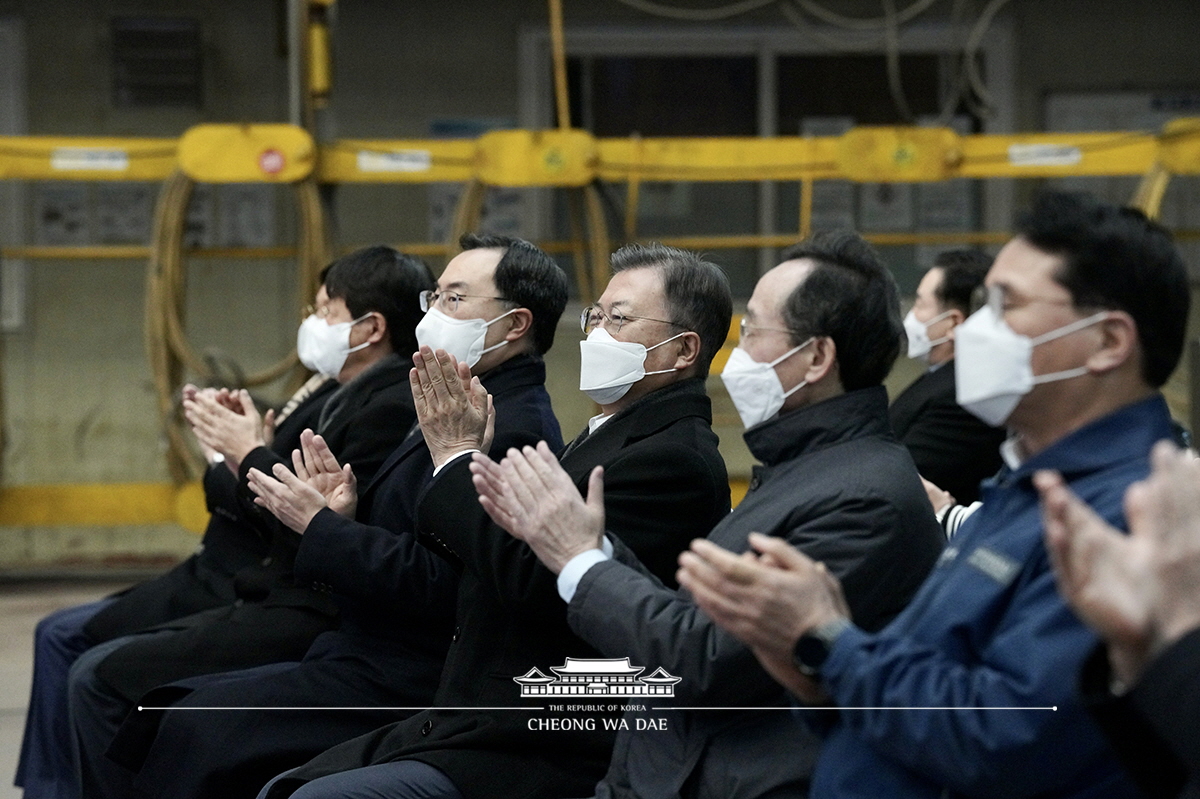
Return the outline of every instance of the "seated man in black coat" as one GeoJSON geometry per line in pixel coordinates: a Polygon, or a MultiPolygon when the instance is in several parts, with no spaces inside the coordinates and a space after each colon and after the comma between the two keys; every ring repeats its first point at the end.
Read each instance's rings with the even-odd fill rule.
{"type": "MultiPolygon", "coordinates": [[[[184,677],[301,658],[318,634],[336,625],[337,606],[329,596],[295,582],[291,571],[299,538],[268,513],[261,513],[271,537],[271,550],[258,569],[237,577],[238,602],[175,620],[150,631],[107,642],[86,652],[72,668],[68,693],[81,758],[84,795],[105,795],[105,785],[120,786],[125,776],[104,754],[118,725],[143,694],[155,686],[184,677]]],[[[407,378],[419,309],[419,294],[434,284],[423,262],[382,246],[356,252],[335,262],[324,276],[327,300],[301,327],[297,348],[306,362],[339,380],[339,388],[327,399],[315,426],[333,450],[367,482],[416,420],[407,378]]],[[[199,394],[185,409],[203,444],[235,456],[239,471],[239,490],[248,506],[256,508],[246,480],[249,469],[288,463],[281,455],[262,445],[235,452],[232,443],[240,426],[254,427],[258,422],[250,407],[241,414],[199,394]]]]}
{"type": "Polygon", "coordinates": [[[948,492],[961,504],[969,504],[978,499],[980,482],[996,473],[1001,465],[999,448],[1007,433],[1004,428],[987,425],[956,403],[954,330],[973,312],[972,298],[982,284],[993,259],[973,249],[942,252],[920,282],[912,310],[905,319],[909,357],[926,362],[929,369],[894,399],[888,413],[897,438],[908,448],[921,476],[948,492]]]}
{"type": "MultiPolygon", "coordinates": [[[[272,518],[253,504],[253,496],[239,489],[238,467],[241,460],[258,447],[284,458],[300,444],[301,431],[309,427],[323,432],[340,457],[367,471],[375,469],[385,456],[380,439],[347,437],[347,413],[321,415],[327,399],[361,370],[362,353],[350,354],[338,374],[324,375],[303,347],[307,366],[317,372],[275,416],[269,410],[264,424],[246,400],[247,415],[225,414],[229,423],[219,447],[204,447],[210,464],[202,480],[210,518],[198,551],[163,575],[137,585],[115,597],[53,614],[39,625],[35,645],[34,686],[17,780],[33,796],[57,796],[50,784],[59,779],[70,779],[71,765],[66,706],[67,671],[78,656],[92,646],[208,609],[226,606],[238,599],[234,575],[251,575],[261,570],[263,560],[270,555],[274,527],[272,518]]],[[[433,279],[418,260],[381,246],[366,248],[340,259],[322,271],[314,306],[323,314],[332,293],[345,299],[348,277],[374,263],[396,265],[417,284],[430,285],[433,279]]],[[[376,402],[372,425],[388,424],[395,404],[376,402]]],[[[312,322],[306,320],[297,336],[298,343],[311,337],[312,322]]],[[[189,386],[184,390],[184,404],[197,402],[196,390],[189,386]]],[[[235,396],[229,403],[238,407],[242,400],[235,396]]],[[[401,408],[412,404],[400,397],[401,408]]]]}
{"type": "MultiPolygon", "coordinates": [[[[748,495],[707,539],[748,558],[752,532],[783,539],[823,562],[830,573],[842,577],[855,619],[873,628],[881,627],[904,607],[940,554],[942,542],[910,455],[891,435],[886,416],[886,395],[881,383],[900,351],[901,329],[897,288],[890,274],[866,243],[853,233],[821,234],[784,252],[785,261],[760,279],[747,306],[740,341],[721,376],[747,428],[744,440],[763,465],[756,467],[748,495]]],[[[628,548],[613,540],[611,558],[602,551],[612,525],[599,496],[607,493],[609,475],[594,475],[586,502],[566,484],[564,474],[538,452],[512,453],[501,466],[476,457],[477,484],[486,510],[515,536],[527,542],[557,578],[571,628],[607,657],[621,657],[675,676],[674,703],[627,712],[607,774],[594,790],[597,797],[804,797],[817,743],[789,710],[786,695],[758,663],[750,650],[712,622],[685,591],[662,586],[628,548]]]]}
{"type": "MultiPolygon", "coordinates": [[[[417,502],[433,471],[430,447],[416,426],[359,495],[328,448],[308,434],[304,446],[311,486],[278,465],[275,478],[252,469],[249,482],[266,507],[301,537],[295,569],[299,578],[330,588],[341,609],[341,629],[321,634],[301,661],[196,678],[156,689],[145,696],[143,705],[232,708],[221,712],[167,713],[147,753],[159,712],[131,714],[118,739],[125,763],[140,770],[133,787],[140,796],[252,798],[273,775],[299,765],[328,748],[412,713],[385,709],[426,707],[432,702],[453,629],[457,576],[449,563],[418,544],[414,531],[417,502]],[[236,707],[323,707],[315,712],[265,713],[236,707]]],[[[567,296],[567,277],[548,255],[528,242],[496,236],[465,236],[464,252],[452,259],[424,302],[428,315],[417,328],[420,369],[437,368],[433,347],[456,353],[469,365],[492,400],[495,416],[492,450],[499,458],[508,449],[545,440],[561,447],[561,436],[545,386],[544,353],[550,349],[567,296]],[[443,317],[468,323],[472,334],[457,340],[443,317]]]]}
{"type": "MultiPolygon", "coordinates": [[[[590,789],[608,762],[614,735],[599,723],[545,734],[535,728],[545,715],[532,709],[516,680],[535,666],[543,669],[599,654],[570,630],[554,579],[527,547],[490,522],[477,500],[465,454],[482,449],[483,427],[458,423],[467,399],[458,381],[432,374],[416,395],[421,425],[460,430],[430,452],[440,468],[417,508],[419,539],[461,570],[455,631],[434,708],[332,749],[268,784],[263,796],[411,796],[478,797],[576,796],[590,789]]],[[[630,245],[612,255],[613,278],[597,303],[583,312],[581,386],[601,409],[560,458],[575,493],[584,488],[595,466],[603,466],[611,486],[605,504],[611,529],[624,545],[657,567],[660,579],[670,580],[673,560],[694,534],[712,529],[729,511],[728,479],[711,426],[711,407],[703,385],[711,359],[726,338],[732,307],[727,280],[719,268],[689,253],[665,247],[630,245]]]]}

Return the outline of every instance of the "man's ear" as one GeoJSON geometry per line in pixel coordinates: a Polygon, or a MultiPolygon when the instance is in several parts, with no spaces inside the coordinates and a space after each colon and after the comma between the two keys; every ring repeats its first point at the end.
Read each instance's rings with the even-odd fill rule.
{"type": "Polygon", "coordinates": [[[817,336],[810,346],[812,360],[803,378],[811,385],[817,383],[831,374],[837,374],[837,358],[836,345],[832,338],[827,336],[817,336]]]}
{"type": "Polygon", "coordinates": [[[699,360],[701,348],[701,340],[697,333],[688,331],[675,340],[679,345],[679,349],[673,369],[682,370],[692,366],[699,360]]]}
{"type": "Polygon", "coordinates": [[[505,334],[504,339],[511,342],[519,339],[529,333],[532,327],[533,321],[533,314],[529,309],[521,307],[512,311],[505,319],[510,320],[508,329],[505,334]]]}
{"type": "Polygon", "coordinates": [[[378,312],[371,312],[369,318],[360,323],[365,326],[370,324],[370,330],[365,341],[372,344],[389,339],[389,334],[386,317],[382,314],[378,312]]]}
{"type": "Polygon", "coordinates": [[[946,319],[952,323],[949,329],[943,335],[953,341],[957,327],[965,321],[966,317],[962,311],[956,308],[952,308],[948,313],[946,319]]]}
{"type": "Polygon", "coordinates": [[[1092,374],[1102,374],[1113,370],[1132,359],[1140,358],[1139,338],[1136,323],[1127,311],[1109,311],[1108,317],[1097,324],[1101,335],[1099,349],[1090,356],[1085,364],[1092,374]]]}

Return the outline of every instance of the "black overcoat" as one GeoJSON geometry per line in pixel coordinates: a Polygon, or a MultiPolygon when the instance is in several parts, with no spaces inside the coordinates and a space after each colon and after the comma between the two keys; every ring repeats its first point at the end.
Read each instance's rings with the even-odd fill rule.
{"type": "MultiPolygon", "coordinates": [[[[257,711],[169,713],[154,737],[162,713],[131,713],[112,752],[128,767],[140,772],[134,787],[145,796],[253,798],[271,776],[301,764],[330,747],[412,714],[383,708],[429,706],[432,702],[453,628],[458,577],[449,563],[418,544],[414,531],[418,499],[434,468],[419,427],[414,427],[361,493],[354,521],[326,509],[316,515],[303,535],[296,564],[297,576],[333,593],[341,608],[341,629],[320,635],[301,663],[196,678],[156,689],[145,696],[144,704],[201,707],[295,707],[356,708],[271,714],[257,711]]],[[[521,354],[480,377],[492,397],[497,419],[491,454],[500,459],[508,449],[546,440],[557,451],[563,443],[545,386],[545,365],[541,359],[521,354]]]]}
{"type": "MultiPolygon", "coordinates": [[[[222,606],[235,601],[234,577],[240,570],[257,566],[268,554],[272,538],[264,530],[260,519],[261,509],[247,502],[238,491],[238,480],[224,464],[215,464],[207,469],[203,478],[206,503],[210,516],[199,550],[164,574],[141,583],[119,595],[116,601],[91,618],[84,629],[92,643],[99,643],[208,609],[222,606]]],[[[338,386],[334,380],[328,380],[310,394],[278,425],[270,448],[277,454],[286,457],[299,446],[302,430],[316,426],[325,402],[338,386]]]]}
{"type": "MultiPolygon", "coordinates": [[[[96,675],[114,692],[132,704],[154,687],[193,676],[301,659],[319,634],[336,626],[337,606],[330,595],[296,583],[291,569],[300,537],[270,516],[273,539],[271,552],[260,568],[254,570],[247,581],[259,595],[258,600],[241,586],[246,569],[236,576],[240,602],[175,620],[159,627],[175,631],[171,634],[135,639],[110,654],[97,666],[96,675]]],[[[408,378],[411,360],[392,355],[377,364],[341,389],[347,392],[340,401],[336,393],[326,402],[339,404],[331,419],[328,406],[321,427],[333,453],[367,483],[392,451],[399,445],[416,419],[408,378]]],[[[245,476],[252,466],[270,475],[273,464],[291,462],[263,446],[252,451],[241,463],[239,492],[251,496],[245,476]]]]}
{"type": "MultiPolygon", "coordinates": [[[[432,482],[419,507],[418,529],[423,541],[462,568],[455,633],[433,709],[329,750],[273,786],[272,797],[286,796],[303,781],[357,767],[405,759],[421,760],[444,771],[467,799],[578,796],[587,794],[608,765],[614,735],[601,728],[548,735],[530,730],[529,722],[545,714],[511,709],[526,705],[514,680],[536,666],[543,672],[570,657],[597,657],[597,651],[570,631],[566,621],[566,605],[557,594],[556,577],[539,563],[529,548],[492,524],[479,506],[466,462],[451,465],[432,482]]],[[[711,428],[711,405],[700,379],[690,379],[652,393],[615,416],[591,434],[579,437],[562,453],[561,464],[583,494],[594,465],[604,465],[606,526],[636,552],[659,565],[660,577],[671,578],[676,556],[694,537],[706,535],[729,511],[728,477],[711,428]]]]}
{"type": "Polygon", "coordinates": [[[1001,465],[999,447],[1006,437],[1006,429],[990,427],[956,403],[955,380],[955,361],[951,360],[935,369],[926,372],[895,398],[888,412],[896,438],[908,448],[921,475],[953,495],[959,503],[968,504],[978,499],[980,482],[996,473],[1001,465]]]}

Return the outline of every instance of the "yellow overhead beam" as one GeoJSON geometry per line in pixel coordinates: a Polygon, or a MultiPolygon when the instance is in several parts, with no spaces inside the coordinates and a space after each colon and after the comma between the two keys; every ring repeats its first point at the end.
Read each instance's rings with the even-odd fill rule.
{"type": "Polygon", "coordinates": [[[307,131],[297,126],[281,124],[245,125],[204,124],[190,128],[178,142],[178,155],[181,169],[191,180],[210,183],[267,182],[296,182],[311,175],[316,158],[315,144],[307,131]]]}
{"type": "Polygon", "coordinates": [[[0,179],[163,180],[180,162],[197,179],[277,182],[300,179],[314,163],[317,180],[328,183],[417,183],[481,181],[494,186],[581,186],[596,178],[612,181],[786,181],[844,179],[863,182],[916,182],[966,178],[1144,175],[1157,165],[1174,175],[1200,174],[1200,117],[1173,120],[1162,132],[1054,133],[961,136],[946,128],[858,127],[838,137],[594,138],[583,130],[495,131],[474,140],[341,140],[311,148],[307,135],[288,125],[203,125],[188,131],[183,140],[55,137],[0,137],[0,179]]]}
{"type": "Polygon", "coordinates": [[[317,172],[318,181],[329,183],[407,183],[464,182],[473,178],[476,170],[476,141],[471,139],[451,140],[366,140],[348,139],[321,146],[317,172]]]}
{"type": "Polygon", "coordinates": [[[60,136],[2,136],[0,140],[0,179],[96,181],[162,181],[176,168],[178,139],[162,138],[72,137],[60,136]]]}

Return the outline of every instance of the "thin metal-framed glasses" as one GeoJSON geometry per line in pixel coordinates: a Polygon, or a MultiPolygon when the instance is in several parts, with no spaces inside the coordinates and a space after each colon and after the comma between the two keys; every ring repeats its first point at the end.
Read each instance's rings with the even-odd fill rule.
{"type": "Polygon", "coordinates": [[[466,298],[489,299],[503,301],[508,301],[503,298],[480,295],[469,295],[451,291],[426,290],[420,293],[419,298],[421,312],[428,312],[430,308],[437,306],[442,310],[451,313],[456,312],[461,301],[466,298]]]}
{"type": "Polygon", "coordinates": [[[999,284],[988,286],[978,286],[972,294],[971,303],[972,312],[985,306],[989,306],[997,318],[1003,317],[1005,312],[1013,308],[1035,303],[1040,303],[1054,305],[1073,305],[1072,300],[1037,297],[1029,298],[1011,305],[1008,297],[1008,293],[1005,286],[999,284]]]}
{"type": "Polygon", "coordinates": [[[677,327],[684,327],[671,321],[619,313],[621,312],[607,313],[595,304],[583,309],[580,316],[580,326],[582,331],[588,335],[596,328],[603,327],[610,332],[619,332],[625,323],[639,320],[654,321],[677,327]]]}
{"type": "Polygon", "coordinates": [[[802,334],[798,331],[790,329],[755,325],[748,323],[744,315],[739,322],[739,341],[745,340],[750,332],[759,331],[770,331],[787,333],[798,336],[802,334]]]}

